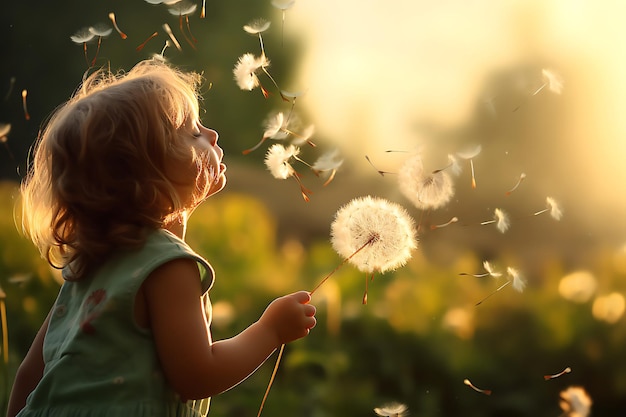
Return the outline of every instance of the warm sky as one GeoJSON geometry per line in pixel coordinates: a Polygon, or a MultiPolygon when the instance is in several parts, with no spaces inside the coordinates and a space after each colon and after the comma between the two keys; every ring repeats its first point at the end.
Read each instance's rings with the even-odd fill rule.
{"type": "Polygon", "coordinates": [[[329,138],[365,170],[369,169],[362,156],[368,154],[384,165],[387,157],[383,151],[390,148],[410,150],[441,145],[447,152],[451,147],[415,127],[423,122],[444,132],[460,132],[453,142],[455,146],[483,144],[482,167],[488,166],[490,158],[510,158],[515,170],[490,172],[510,184],[521,170],[529,174],[525,186],[554,194],[567,203],[567,211],[591,230],[598,224],[615,232],[614,224],[626,223],[615,217],[625,209],[626,153],[626,76],[626,26],[622,24],[626,11],[626,2],[607,0],[594,2],[579,0],[474,0],[465,1],[299,0],[286,13],[285,36],[299,37],[307,51],[301,61],[296,88],[308,91],[299,103],[312,117],[320,136],[329,138]],[[499,134],[529,141],[525,154],[516,159],[500,143],[492,146],[477,136],[463,138],[464,127],[476,125],[476,109],[491,98],[495,117],[504,125],[499,134]],[[518,113],[511,113],[511,104],[500,101],[487,86],[493,85],[493,73],[505,74],[498,82],[510,83],[509,90],[527,97],[518,113]],[[531,94],[542,84],[541,69],[549,69],[563,77],[564,87],[560,95],[545,88],[536,95],[531,94]]]}

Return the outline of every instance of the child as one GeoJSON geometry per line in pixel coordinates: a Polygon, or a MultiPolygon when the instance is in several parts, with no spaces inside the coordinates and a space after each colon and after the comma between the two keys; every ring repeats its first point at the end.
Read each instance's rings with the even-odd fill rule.
{"type": "Polygon", "coordinates": [[[100,71],[87,78],[74,96],[54,113],[39,138],[28,177],[22,186],[23,208],[23,228],[52,266],[62,268],[64,283],[56,300],[18,371],[9,402],[8,416],[205,416],[210,397],[234,387],[257,369],[279,345],[304,337],[315,324],[315,311],[307,291],[298,292],[273,300],[259,320],[233,338],[214,342],[210,335],[211,312],[208,294],[214,280],[212,267],[183,241],[188,217],[200,203],[223,188],[226,181],[222,149],[217,145],[218,133],[201,125],[198,116],[199,75],[182,72],[156,60],[141,62],[125,75],[115,75],[100,71]]]}

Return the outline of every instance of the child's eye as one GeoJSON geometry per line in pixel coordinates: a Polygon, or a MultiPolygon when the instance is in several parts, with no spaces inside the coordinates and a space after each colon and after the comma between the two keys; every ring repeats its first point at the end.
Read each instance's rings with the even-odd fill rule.
{"type": "Polygon", "coordinates": [[[199,130],[197,131],[192,132],[193,137],[196,137],[197,138],[202,136],[202,134],[199,130]]]}

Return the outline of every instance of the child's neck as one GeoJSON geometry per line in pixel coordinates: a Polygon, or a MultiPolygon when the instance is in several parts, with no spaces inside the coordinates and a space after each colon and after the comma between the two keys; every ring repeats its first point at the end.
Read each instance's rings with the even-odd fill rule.
{"type": "Polygon", "coordinates": [[[189,216],[187,212],[183,212],[181,215],[164,224],[163,228],[178,236],[182,240],[186,239],[185,238],[187,225],[187,221],[189,216]]]}

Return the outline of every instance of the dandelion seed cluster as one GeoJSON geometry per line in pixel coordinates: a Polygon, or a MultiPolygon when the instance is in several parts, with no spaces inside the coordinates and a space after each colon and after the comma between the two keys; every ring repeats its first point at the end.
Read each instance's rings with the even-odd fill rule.
{"type": "Polygon", "coordinates": [[[399,205],[377,197],[367,196],[355,199],[339,209],[331,226],[331,243],[336,252],[345,258],[351,257],[350,262],[361,271],[368,273],[378,272],[382,273],[403,266],[411,257],[411,251],[417,248],[416,234],[413,220],[404,208],[399,205]],[[354,252],[365,245],[363,249],[353,256],[354,252]]]}

